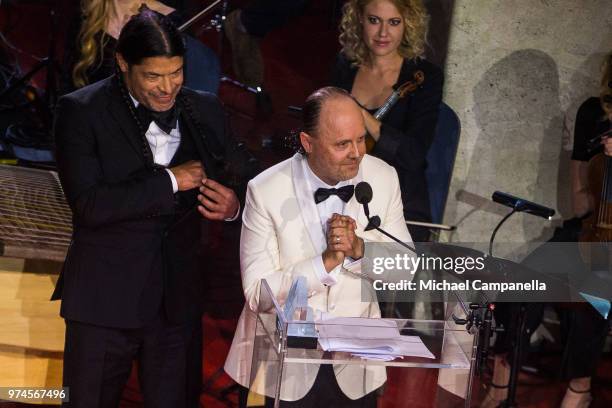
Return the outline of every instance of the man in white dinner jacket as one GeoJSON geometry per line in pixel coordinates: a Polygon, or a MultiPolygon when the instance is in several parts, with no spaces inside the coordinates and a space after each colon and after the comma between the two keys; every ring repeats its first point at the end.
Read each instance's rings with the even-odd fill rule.
{"type": "MultiPolygon", "coordinates": [[[[383,161],[365,154],[366,129],[361,109],[349,94],[339,88],[327,87],[316,91],[307,99],[303,109],[304,129],[300,134],[301,152],[263,172],[249,183],[243,217],[240,248],[242,282],[246,300],[225,366],[226,372],[243,387],[252,386],[256,392],[272,397],[275,384],[271,378],[251,384],[251,364],[256,324],[256,313],[262,279],[266,279],[276,297],[283,304],[295,277],[304,275],[308,283],[309,307],[343,317],[381,317],[374,290],[362,292],[361,260],[365,242],[389,242],[388,238],[376,231],[363,231],[368,221],[361,206],[354,197],[353,187],[362,180],[372,185],[373,198],[369,205],[370,211],[381,218],[381,227],[404,242],[412,242],[404,220],[400,189],[396,170],[383,161]]],[[[351,407],[376,406],[375,390],[386,381],[385,367],[366,367],[359,365],[334,365],[286,364],[281,391],[282,406],[334,406],[351,407]]],[[[241,404],[245,403],[245,392],[243,388],[241,404]]]]}

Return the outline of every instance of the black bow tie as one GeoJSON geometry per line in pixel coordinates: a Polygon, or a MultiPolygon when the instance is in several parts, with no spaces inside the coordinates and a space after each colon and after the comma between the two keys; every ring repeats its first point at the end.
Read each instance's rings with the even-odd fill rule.
{"type": "Polygon", "coordinates": [[[336,195],[345,202],[349,201],[353,195],[354,191],[354,185],[348,185],[337,189],[335,188],[325,189],[327,188],[319,188],[315,191],[314,196],[315,203],[317,204],[328,199],[332,195],[336,195]]]}
{"type": "Polygon", "coordinates": [[[166,133],[170,133],[172,129],[176,128],[179,115],[179,110],[175,103],[171,109],[166,111],[160,112],[150,110],[141,103],[136,107],[139,119],[147,130],[151,122],[155,122],[158,127],[166,133]]]}

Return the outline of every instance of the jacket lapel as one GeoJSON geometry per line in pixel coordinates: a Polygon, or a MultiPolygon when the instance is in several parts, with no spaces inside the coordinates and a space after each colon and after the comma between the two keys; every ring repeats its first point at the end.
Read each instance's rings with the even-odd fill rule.
{"type": "Polygon", "coordinates": [[[208,177],[217,180],[219,176],[219,161],[214,159],[214,156],[211,156],[210,151],[206,146],[206,135],[202,135],[198,130],[194,123],[190,120],[184,109],[181,109],[179,125],[181,133],[181,138],[190,137],[193,141],[198,154],[208,177]]]}
{"type": "Polygon", "coordinates": [[[296,197],[300,207],[302,219],[312,243],[316,253],[320,253],[326,248],[326,240],[321,226],[319,214],[312,194],[312,188],[306,179],[302,167],[302,163],[305,159],[300,153],[296,153],[293,157],[291,163],[293,186],[296,197]]]}
{"type": "MultiPolygon", "coordinates": [[[[142,160],[144,163],[143,148],[142,142],[138,127],[124,102],[115,77],[110,77],[106,86],[107,90],[110,96],[107,109],[120,131],[120,136],[124,138],[142,160]]],[[[116,132],[110,132],[114,135],[116,132]]]]}
{"type": "Polygon", "coordinates": [[[189,92],[184,87],[179,94],[179,98],[176,99],[181,112],[180,117],[185,125],[189,127],[201,153],[204,151],[216,161],[222,161],[225,153],[224,148],[214,136],[214,132],[206,123],[201,116],[201,111],[193,107],[197,103],[192,96],[193,91],[189,92]]]}
{"type": "MultiPolygon", "coordinates": [[[[346,203],[343,214],[349,216],[357,222],[357,227],[356,234],[363,238],[363,233],[364,229],[367,224],[367,220],[363,211],[362,205],[357,202],[354,193],[348,203],[346,203]]],[[[335,302],[338,297],[342,295],[344,287],[342,283],[347,277],[347,273],[339,273],[334,276],[337,282],[332,288],[330,295],[330,302],[335,302]]],[[[363,181],[363,164],[360,164],[358,174],[349,182],[355,186],[360,182],[363,181]]]]}
{"type": "MultiPolygon", "coordinates": [[[[361,204],[358,203],[354,194],[347,204],[346,203],[344,214],[356,220],[358,227],[358,233],[364,229],[367,224],[367,220],[361,204]]],[[[350,181],[355,187],[359,182],[363,181],[363,160],[361,164],[360,164],[358,173],[355,178],[350,181]]]]}

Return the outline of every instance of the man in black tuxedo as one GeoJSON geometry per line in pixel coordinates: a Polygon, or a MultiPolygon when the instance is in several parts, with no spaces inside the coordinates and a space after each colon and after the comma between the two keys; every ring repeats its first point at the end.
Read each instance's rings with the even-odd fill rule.
{"type": "Polygon", "coordinates": [[[146,9],[125,24],[117,44],[118,74],[65,96],[58,103],[55,127],[59,176],[73,215],[73,239],[53,299],[62,299],[61,314],[67,323],[64,359],[64,386],[69,387],[70,407],[117,407],[134,359],[138,360],[140,383],[146,407],[197,407],[201,380],[201,312],[203,271],[197,263],[202,217],[209,220],[230,221],[238,217],[240,206],[235,193],[222,184],[224,157],[231,145],[224,133],[224,112],[215,96],[182,88],[184,44],[181,35],[167,18],[146,9]]]}

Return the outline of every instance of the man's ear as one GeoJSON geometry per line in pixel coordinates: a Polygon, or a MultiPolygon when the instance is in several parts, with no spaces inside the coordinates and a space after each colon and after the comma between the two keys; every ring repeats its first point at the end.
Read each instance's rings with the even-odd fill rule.
{"type": "Polygon", "coordinates": [[[116,60],[119,67],[122,73],[127,73],[129,68],[128,64],[120,53],[116,53],[116,60]]]}
{"type": "Polygon", "coordinates": [[[300,142],[304,150],[309,155],[312,151],[312,136],[304,132],[300,132],[299,136],[300,138],[300,142]]]}

